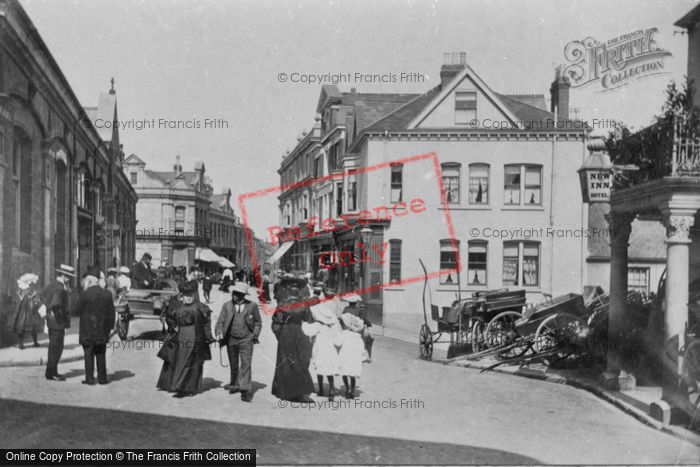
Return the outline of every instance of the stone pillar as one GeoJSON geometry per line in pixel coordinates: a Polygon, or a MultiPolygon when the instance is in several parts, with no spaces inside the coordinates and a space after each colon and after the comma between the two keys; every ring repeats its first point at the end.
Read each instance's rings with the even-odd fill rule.
{"type": "Polygon", "coordinates": [[[610,275],[610,302],[608,316],[608,334],[607,367],[602,376],[604,384],[607,388],[615,390],[625,390],[632,389],[636,383],[634,377],[623,370],[619,353],[620,336],[626,310],[626,300],[628,288],[628,247],[632,221],[636,215],[629,213],[610,213],[606,215],[611,232],[610,275]]]}
{"type": "Polygon", "coordinates": [[[55,211],[55,206],[53,206],[52,193],[52,185],[54,182],[54,165],[52,156],[48,149],[44,149],[43,153],[44,175],[44,183],[42,184],[44,216],[43,229],[43,252],[44,274],[40,279],[46,286],[51,279],[53,270],[52,252],[53,250],[53,226],[52,217],[55,211]]]}
{"type": "MultiPolygon", "coordinates": [[[[5,253],[4,249],[5,245],[4,218],[5,205],[4,204],[5,180],[5,171],[6,165],[4,160],[0,157],[0,297],[5,291],[9,292],[9,288],[4,279],[4,274],[6,266],[5,263],[5,253]]],[[[11,244],[7,246],[11,248],[11,244]]]]}
{"type": "Polygon", "coordinates": [[[689,257],[690,236],[689,231],[694,222],[694,210],[683,211],[671,210],[664,213],[667,230],[667,264],[665,288],[665,305],[663,339],[663,384],[662,399],[667,402],[673,407],[682,407],[688,400],[687,389],[681,382],[679,377],[681,365],[680,350],[685,345],[684,338],[688,317],[689,257]]]}

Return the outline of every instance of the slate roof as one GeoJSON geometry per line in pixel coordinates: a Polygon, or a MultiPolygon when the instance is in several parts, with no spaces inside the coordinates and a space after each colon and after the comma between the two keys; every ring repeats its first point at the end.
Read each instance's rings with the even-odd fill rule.
{"type": "Polygon", "coordinates": [[[184,171],[180,173],[182,178],[175,178],[175,171],[166,171],[168,172],[159,171],[145,170],[145,172],[148,176],[152,178],[160,181],[166,186],[172,186],[178,181],[183,180],[189,187],[198,180],[199,174],[196,172],[188,172],[184,171]]]}
{"type": "Polygon", "coordinates": [[[546,105],[545,96],[542,94],[506,94],[505,96],[516,100],[529,105],[540,109],[546,111],[548,110],[546,105]]]}
{"type": "Polygon", "coordinates": [[[528,122],[544,122],[554,119],[554,114],[550,112],[534,106],[515,98],[514,95],[506,95],[495,93],[496,95],[507,108],[522,122],[526,122],[526,126],[528,122]]]}
{"type": "Polygon", "coordinates": [[[421,95],[415,95],[412,99],[389,114],[377,121],[365,129],[369,131],[379,131],[399,129],[405,129],[415,116],[419,114],[433,99],[441,90],[441,85],[436,86],[436,87],[421,95]]]}
{"type": "Polygon", "coordinates": [[[355,118],[358,131],[366,128],[376,121],[393,112],[408,102],[419,96],[419,94],[376,94],[352,93],[343,93],[343,105],[347,105],[354,106],[355,118]]]}

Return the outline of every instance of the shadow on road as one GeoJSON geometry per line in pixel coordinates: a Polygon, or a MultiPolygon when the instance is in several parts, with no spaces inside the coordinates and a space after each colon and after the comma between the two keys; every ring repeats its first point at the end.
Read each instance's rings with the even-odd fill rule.
{"type": "Polygon", "coordinates": [[[463,445],[345,434],[320,431],[269,427],[112,410],[41,404],[23,401],[0,399],[0,436],[4,448],[71,448],[77,446],[84,448],[234,448],[257,448],[259,464],[280,463],[289,464],[293,463],[340,464],[346,463],[377,464],[542,464],[535,459],[506,451],[463,445]]]}

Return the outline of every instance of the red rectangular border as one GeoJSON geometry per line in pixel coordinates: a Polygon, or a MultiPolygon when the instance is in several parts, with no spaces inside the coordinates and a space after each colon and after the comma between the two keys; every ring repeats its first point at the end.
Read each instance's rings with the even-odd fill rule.
{"type": "MultiPolygon", "coordinates": [[[[379,163],[372,166],[362,167],[290,184],[276,186],[242,194],[238,196],[238,200],[241,216],[245,229],[248,246],[254,272],[256,285],[260,290],[261,279],[259,275],[259,266],[255,251],[255,245],[248,222],[248,214],[245,204],[246,199],[255,198],[275,193],[280,193],[294,188],[305,187],[330,180],[341,180],[350,175],[368,173],[397,164],[407,164],[424,160],[431,159],[436,173],[442,206],[445,216],[449,237],[455,250],[459,252],[458,245],[452,220],[443,183],[441,169],[437,153],[432,152],[379,163]]],[[[457,254],[457,269],[446,269],[435,272],[404,279],[397,282],[375,285],[337,295],[341,297],[352,294],[363,295],[389,286],[404,285],[436,278],[454,272],[461,272],[462,268],[460,255],[457,254]]],[[[264,300],[261,303],[264,314],[274,314],[279,307],[270,308],[264,300]]],[[[317,299],[311,298],[286,309],[294,308],[318,303],[317,299]]]]}

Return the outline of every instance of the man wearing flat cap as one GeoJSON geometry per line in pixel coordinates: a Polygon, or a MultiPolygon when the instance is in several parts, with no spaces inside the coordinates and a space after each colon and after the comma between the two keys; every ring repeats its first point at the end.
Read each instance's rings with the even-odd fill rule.
{"type": "Polygon", "coordinates": [[[226,302],[223,306],[215,328],[215,334],[221,345],[226,345],[230,364],[230,383],[224,387],[232,394],[240,391],[242,400],[249,403],[252,399],[251,391],[252,387],[251,369],[253,350],[253,345],[257,342],[261,329],[261,319],[258,306],[246,298],[248,291],[248,286],[241,282],[236,282],[232,289],[232,301],[226,302]]]}
{"type": "Polygon", "coordinates": [[[48,330],[49,341],[46,371],[45,376],[47,380],[62,381],[66,378],[58,373],[57,365],[60,360],[64,347],[65,329],[70,328],[69,290],[71,278],[75,278],[75,271],[73,267],[61,263],[60,268],[56,268],[56,279],[50,282],[42,292],[42,299],[46,306],[46,326],[48,330]]]}

